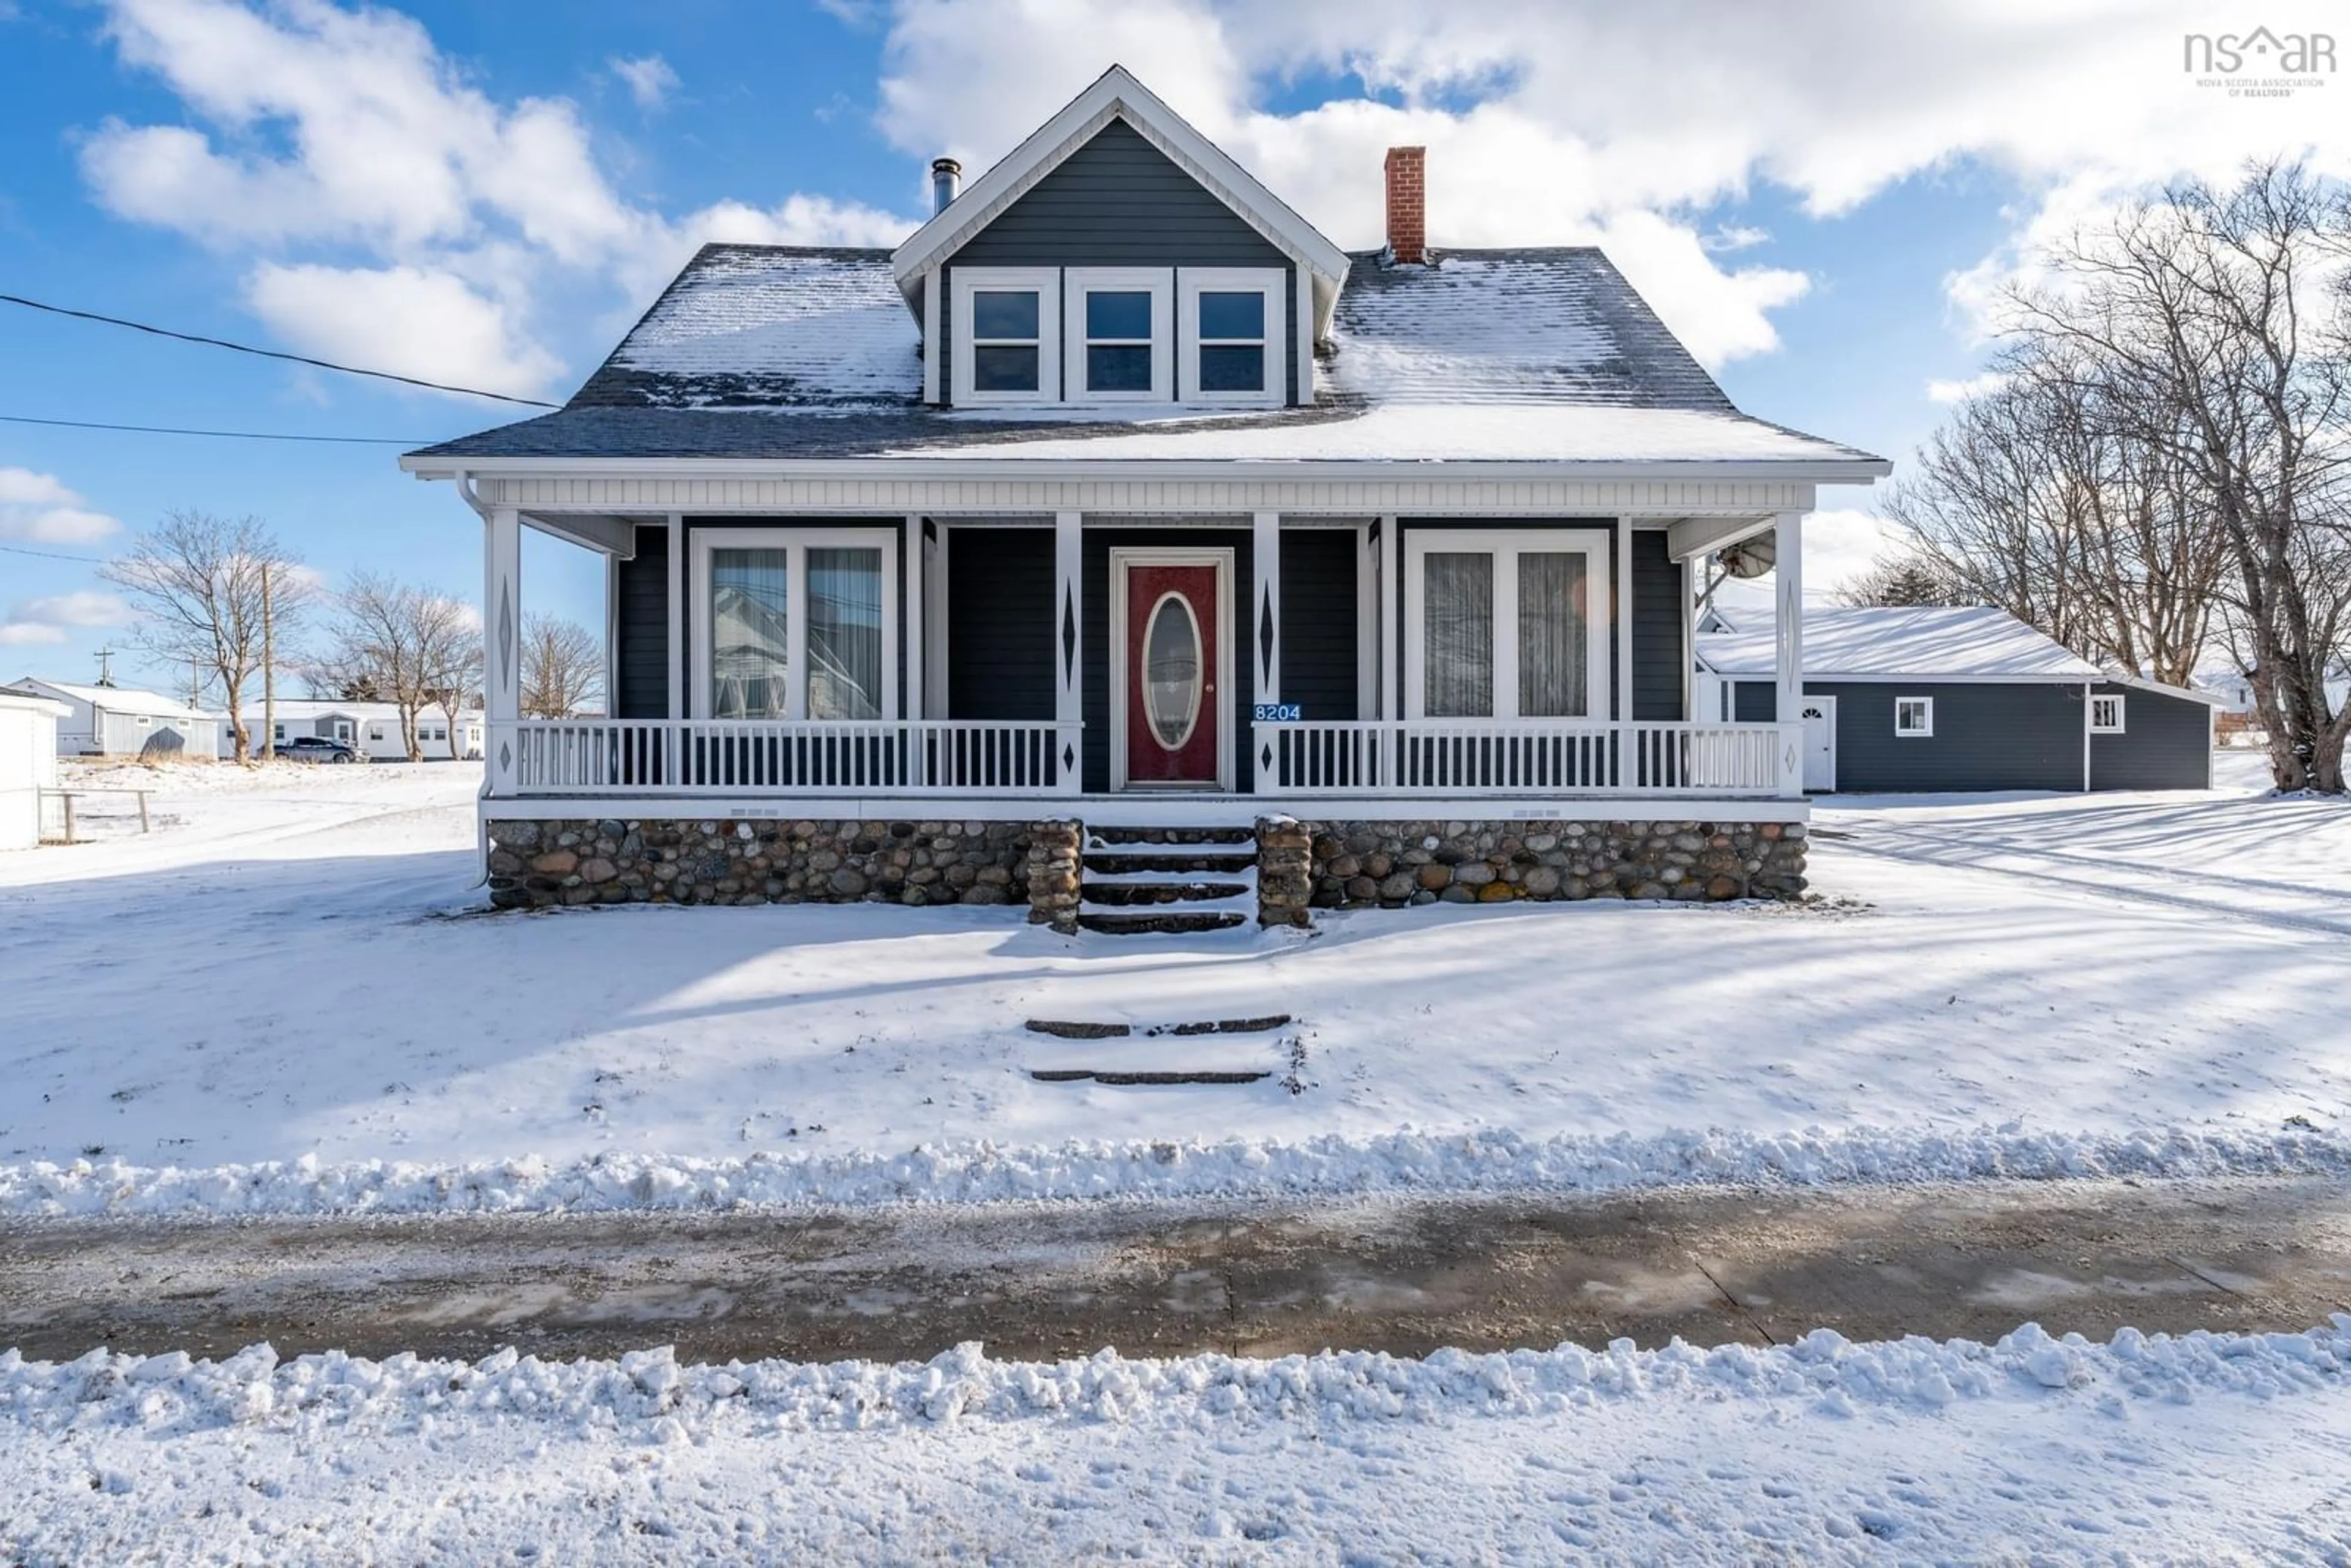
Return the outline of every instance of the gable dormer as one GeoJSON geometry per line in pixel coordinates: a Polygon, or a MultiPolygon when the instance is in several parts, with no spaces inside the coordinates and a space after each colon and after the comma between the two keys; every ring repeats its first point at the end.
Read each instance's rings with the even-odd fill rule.
{"type": "Polygon", "coordinates": [[[1089,409],[1140,414],[1149,407],[1273,407],[1313,401],[1313,340],[1327,328],[1349,258],[1119,68],[1114,68],[902,245],[892,259],[901,289],[925,326],[925,401],[959,407],[1089,409]]]}

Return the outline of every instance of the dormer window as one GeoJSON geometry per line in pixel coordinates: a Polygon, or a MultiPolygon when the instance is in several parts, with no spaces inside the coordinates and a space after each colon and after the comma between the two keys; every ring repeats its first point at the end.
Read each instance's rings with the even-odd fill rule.
{"type": "Polygon", "coordinates": [[[1060,270],[1047,267],[969,267],[956,271],[953,309],[957,327],[954,361],[955,402],[966,404],[1034,404],[1059,402],[1060,270]]]}
{"type": "Polygon", "coordinates": [[[1283,352],[1283,288],[1285,274],[1273,268],[1186,268],[1180,271],[1181,402],[1217,404],[1270,405],[1283,402],[1288,358],[1283,352]]]}
{"type": "Polygon", "coordinates": [[[1286,270],[1275,268],[966,267],[953,270],[952,401],[958,404],[1040,406],[1157,402],[1278,407],[1288,400],[1286,270]]]}
{"type": "Polygon", "coordinates": [[[1175,396],[1172,361],[1173,272],[1165,268],[1071,268],[1067,271],[1065,320],[1071,325],[1064,394],[1069,402],[1169,401],[1175,396]]]}

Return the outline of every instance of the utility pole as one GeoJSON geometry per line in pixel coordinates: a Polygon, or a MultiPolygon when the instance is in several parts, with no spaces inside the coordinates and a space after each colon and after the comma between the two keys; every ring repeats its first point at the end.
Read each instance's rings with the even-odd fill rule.
{"type": "Polygon", "coordinates": [[[261,603],[263,651],[262,665],[264,687],[263,758],[274,760],[276,744],[274,669],[274,630],[271,589],[274,563],[265,559],[262,564],[261,603]]]}
{"type": "Polygon", "coordinates": [[[110,671],[110,661],[116,653],[109,646],[101,646],[95,653],[100,666],[97,685],[101,687],[111,687],[114,684],[110,671]]]}

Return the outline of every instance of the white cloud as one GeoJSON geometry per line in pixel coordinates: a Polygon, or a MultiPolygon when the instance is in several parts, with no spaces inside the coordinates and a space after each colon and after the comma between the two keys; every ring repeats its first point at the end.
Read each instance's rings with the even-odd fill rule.
{"type": "MultiPolygon", "coordinates": [[[[303,350],[422,377],[523,395],[547,392],[565,368],[548,340],[599,312],[580,300],[624,291],[638,309],[708,229],[862,240],[914,225],[859,204],[797,195],[768,212],[726,202],[676,221],[621,195],[599,162],[577,105],[552,97],[498,101],[440,52],[423,25],[390,9],[345,10],[323,0],[287,0],[263,10],[232,0],[112,0],[106,30],[126,63],[152,74],[183,100],[190,122],[141,126],[110,120],[86,137],[80,151],[82,173],[99,202],[123,217],[173,229],[246,262],[247,306],[303,350]]],[[[678,84],[658,55],[610,62],[641,104],[651,107],[678,84]]]]}
{"type": "MultiPolygon", "coordinates": [[[[1237,0],[1141,0],[1103,13],[1077,0],[900,0],[888,40],[880,124],[909,154],[953,153],[982,168],[1108,65],[1121,60],[1343,246],[1368,248],[1381,239],[1380,152],[1393,143],[1429,146],[1429,237],[1439,246],[1600,242],[1710,364],[1775,346],[1771,313],[1802,294],[1803,282],[1775,267],[1727,268],[1722,257],[1761,239],[1750,230],[1702,228],[1698,213],[1766,179],[1793,189],[1815,215],[1844,214],[1896,182],[1972,157],[2016,175],[2029,193],[2013,216],[2020,243],[2052,231],[2119,192],[2185,172],[2223,176],[2247,156],[2319,144],[2351,158],[2326,88],[2261,101],[2199,88],[2181,70],[2183,33],[2219,26],[2208,0],[2007,0],[1938,8],[1830,0],[1798,7],[1669,3],[1642,6],[1531,0],[1350,0],[1344,5],[1265,5],[1237,0]],[[1285,115],[1258,109],[1270,87],[1314,74],[1357,77],[1379,93],[1285,115]]],[[[2004,246],[1980,278],[1954,277],[1953,297],[1971,316],[2015,258],[2004,246]]],[[[2281,0],[2261,18],[2279,29],[2326,25],[2315,0],[2281,0]]]]}
{"type": "Polygon", "coordinates": [[[85,627],[113,627],[126,624],[132,616],[129,605],[116,594],[96,591],[80,591],[28,600],[16,605],[12,614],[16,620],[44,622],[62,626],[85,627]]]}
{"type": "Polygon", "coordinates": [[[1987,371],[1971,377],[1958,380],[1930,379],[1926,384],[1926,393],[1930,402],[1942,404],[1959,403],[1991,393],[2004,384],[2006,378],[2001,372],[1987,371]]]}
{"type": "Polygon", "coordinates": [[[681,85],[681,80],[674,69],[658,53],[639,57],[613,57],[608,60],[608,67],[626,86],[639,107],[649,111],[659,109],[681,85]]]}
{"type": "Polygon", "coordinates": [[[51,475],[20,467],[0,466],[0,539],[48,544],[86,544],[120,531],[121,524],[112,517],[88,508],[84,499],[51,475]]]}
{"type": "Polygon", "coordinates": [[[0,622],[0,645],[33,645],[58,643],[67,640],[68,632],[61,627],[47,623],[13,621],[0,622]]]}
{"type": "Polygon", "coordinates": [[[547,384],[561,366],[553,354],[528,340],[518,340],[501,304],[450,273],[407,267],[371,269],[265,263],[247,280],[247,298],[257,314],[282,338],[315,357],[516,395],[528,395],[547,384]]]}
{"type": "Polygon", "coordinates": [[[1808,598],[1827,596],[1865,573],[1900,543],[1899,532],[1876,517],[1861,510],[1825,508],[1808,514],[1803,522],[1803,572],[1808,598]]]}
{"type": "Polygon", "coordinates": [[[120,626],[131,620],[129,607],[115,594],[84,591],[26,601],[16,605],[5,622],[0,622],[0,644],[39,645],[61,643],[68,639],[70,629],[120,626]]]}

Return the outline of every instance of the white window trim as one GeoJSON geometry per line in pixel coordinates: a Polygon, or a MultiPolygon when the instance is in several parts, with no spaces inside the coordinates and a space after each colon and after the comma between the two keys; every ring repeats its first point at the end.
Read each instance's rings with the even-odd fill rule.
{"type": "Polygon", "coordinates": [[[1931,738],[1934,735],[1934,700],[1931,696],[1917,695],[1897,695],[1895,700],[1895,736],[1904,738],[1931,738]],[[1903,721],[1903,706],[1911,703],[1923,705],[1924,726],[1906,727],[1903,721]]]}
{"type": "MultiPolygon", "coordinates": [[[[1066,268],[1062,318],[1065,326],[1063,401],[1071,403],[1168,402],[1174,401],[1174,335],[1170,325],[1175,313],[1174,275],[1169,268],[1133,267],[1066,268]],[[1092,392],[1087,385],[1086,294],[1096,290],[1110,292],[1147,292],[1151,298],[1152,322],[1152,385],[1146,392],[1092,392]]],[[[1104,343],[1134,343],[1138,340],[1102,340],[1104,343]]]]}
{"type": "Polygon", "coordinates": [[[899,709],[899,620],[896,529],[737,528],[698,528],[693,532],[691,623],[695,628],[695,663],[692,674],[693,714],[707,719],[712,712],[711,676],[712,632],[709,610],[712,557],[716,549],[783,549],[789,552],[787,567],[791,605],[789,616],[789,677],[785,721],[807,719],[807,551],[812,548],[877,548],[882,551],[883,659],[883,706],[879,720],[838,720],[841,723],[895,721],[899,709]]]}
{"type": "Polygon", "coordinates": [[[1280,406],[1286,402],[1289,371],[1284,310],[1288,273],[1282,268],[1186,268],[1177,271],[1178,401],[1209,406],[1280,406]],[[1203,292],[1259,292],[1265,298],[1265,387],[1257,392],[1207,392],[1199,388],[1198,298],[1203,292]]]}
{"type": "Polygon", "coordinates": [[[1611,533],[1601,529],[1466,529],[1426,528],[1412,529],[1405,536],[1405,717],[1426,718],[1425,557],[1430,553],[1490,553],[1494,558],[1494,641],[1493,682],[1496,713],[1489,718],[1442,718],[1440,723],[1607,723],[1613,712],[1614,671],[1609,653],[1612,592],[1606,565],[1611,533]],[[1588,713],[1575,719],[1543,716],[1523,720],[1518,716],[1518,645],[1517,555],[1521,552],[1585,554],[1591,612],[1587,619],[1588,713]]]}
{"type": "Polygon", "coordinates": [[[2126,712],[2124,695],[2093,693],[2090,699],[2090,729],[2093,734],[2121,734],[2126,732],[2126,712]],[[2114,716],[2112,724],[2100,724],[2097,719],[2100,705],[2112,704],[2114,716]]]}
{"type": "Polygon", "coordinates": [[[953,331],[953,399],[957,405],[1028,406],[1061,402],[1061,389],[1056,381],[1063,359],[1055,350],[1061,340],[1061,287],[1059,269],[1052,267],[959,267],[954,271],[953,331]],[[978,392],[974,389],[973,296],[977,291],[1035,291],[1039,301],[1039,389],[1035,392],[978,392]]]}

